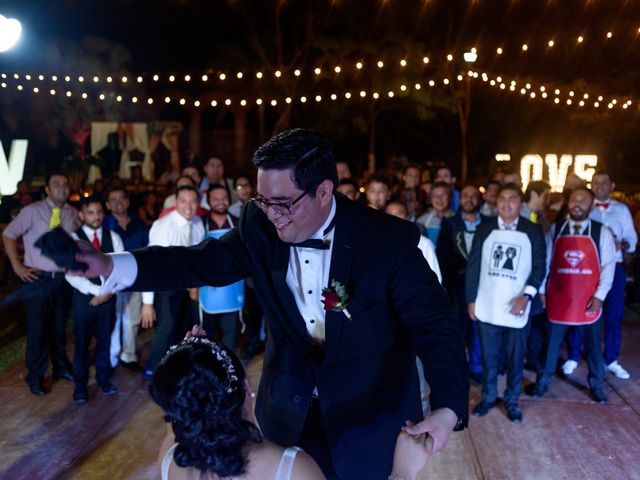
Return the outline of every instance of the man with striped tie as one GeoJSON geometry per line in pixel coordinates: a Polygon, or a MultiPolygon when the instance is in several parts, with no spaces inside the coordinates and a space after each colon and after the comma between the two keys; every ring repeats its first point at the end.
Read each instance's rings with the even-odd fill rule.
{"type": "Polygon", "coordinates": [[[34,246],[38,238],[49,230],[59,226],[69,233],[75,231],[80,225],[77,210],[67,203],[69,192],[69,181],[65,174],[53,173],[47,177],[45,186],[46,198],[23,208],[15,219],[8,225],[3,234],[3,238],[6,252],[15,273],[25,283],[38,283],[39,297],[37,301],[26,302],[27,328],[27,343],[25,361],[28,372],[25,378],[33,395],[43,395],[47,393],[43,385],[43,378],[48,368],[48,354],[51,358],[54,379],[73,380],[70,362],[65,352],[66,342],[66,326],[69,314],[71,289],[64,281],[64,272],[51,260],[43,256],[38,248],[34,246]],[[22,238],[25,252],[24,261],[19,258],[18,238],[22,238]]]}

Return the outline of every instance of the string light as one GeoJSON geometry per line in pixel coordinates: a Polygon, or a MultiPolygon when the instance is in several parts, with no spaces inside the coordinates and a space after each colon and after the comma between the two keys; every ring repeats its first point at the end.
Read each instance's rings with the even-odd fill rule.
{"type": "Polygon", "coordinates": [[[407,63],[406,59],[401,59],[400,62],[400,66],[402,67],[406,67],[407,63]]]}
{"type": "Polygon", "coordinates": [[[526,52],[528,50],[528,46],[527,44],[523,44],[521,48],[522,50],[526,52]]]}
{"type": "Polygon", "coordinates": [[[549,40],[548,45],[548,47],[553,47],[555,44],[554,40],[549,40]]]}
{"type": "Polygon", "coordinates": [[[383,68],[384,64],[382,61],[378,61],[377,64],[378,68],[383,68]]]}
{"type": "Polygon", "coordinates": [[[225,73],[221,73],[219,76],[219,80],[224,81],[226,79],[226,75],[225,73]]]}
{"type": "Polygon", "coordinates": [[[280,78],[282,74],[283,73],[279,70],[276,70],[274,74],[276,78],[280,78]]]}
{"type": "Polygon", "coordinates": [[[359,70],[363,68],[363,63],[361,62],[357,62],[356,65],[356,69],[358,69],[359,70]]]}
{"type": "Polygon", "coordinates": [[[298,69],[297,69],[294,71],[294,75],[297,77],[301,75],[301,71],[298,69]]]}
{"type": "Polygon", "coordinates": [[[263,77],[263,73],[259,71],[256,73],[256,77],[259,79],[261,79],[263,77]]]}
{"type": "Polygon", "coordinates": [[[184,78],[185,82],[190,82],[191,78],[191,76],[187,74],[184,78]]]}
{"type": "Polygon", "coordinates": [[[504,50],[500,47],[498,47],[496,51],[496,52],[498,55],[502,55],[503,51],[504,50]]]}
{"type": "Polygon", "coordinates": [[[238,72],[236,75],[236,76],[238,79],[242,79],[243,78],[243,74],[242,72],[238,72]]]}
{"type": "Polygon", "coordinates": [[[579,36],[577,39],[578,44],[579,43],[583,43],[584,39],[583,36],[579,36]]]}
{"type": "Polygon", "coordinates": [[[428,64],[430,60],[429,57],[425,56],[424,58],[423,56],[423,62],[424,64],[428,64]]]}
{"type": "Polygon", "coordinates": [[[170,75],[169,77],[169,81],[172,82],[176,81],[175,80],[175,76],[174,75],[170,75]]]}

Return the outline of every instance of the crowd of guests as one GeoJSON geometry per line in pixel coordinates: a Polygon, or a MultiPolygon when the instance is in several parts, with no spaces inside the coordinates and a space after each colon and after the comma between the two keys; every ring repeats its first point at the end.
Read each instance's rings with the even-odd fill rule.
{"type": "Polygon", "coordinates": [[[458,189],[452,170],[447,167],[438,168],[432,182],[421,181],[423,173],[418,165],[408,165],[398,178],[371,174],[360,189],[350,178],[342,178],[338,190],[352,199],[414,222],[421,233],[419,246],[449,295],[467,347],[470,379],[482,387],[482,400],[472,409],[475,416],[485,416],[498,400],[497,377],[506,372],[507,386],[502,396],[508,419],[519,424],[524,418],[518,403],[524,368],[537,372],[537,380],[528,393],[535,397],[544,397],[550,386],[564,341],[567,346],[567,357],[561,371],[568,376],[573,374],[584,352],[588,368],[588,384],[592,398],[599,403],[608,402],[602,383],[606,372],[626,380],[631,376],[619,362],[626,284],[625,260],[630,260],[638,241],[631,211],[626,204],[611,198],[616,186],[611,173],[603,170],[595,172],[589,189],[577,175],[569,174],[563,193],[552,192],[549,183],[533,180],[524,191],[518,174],[500,171],[487,185],[465,185],[458,189]]]}
{"type": "MultiPolygon", "coordinates": [[[[563,340],[567,346],[567,357],[561,368],[565,375],[573,374],[584,351],[589,369],[589,387],[594,400],[606,403],[602,383],[606,371],[624,380],[630,375],[619,362],[626,285],[625,254],[633,253],[638,239],[628,206],[610,197],[616,186],[609,172],[596,172],[589,190],[575,174],[568,177],[564,193],[556,193],[543,181],[531,182],[523,193],[519,175],[501,171],[485,185],[468,184],[459,188],[453,171],[444,165],[432,172],[410,163],[397,175],[384,171],[356,181],[347,162],[337,162],[340,194],[416,224],[420,232],[418,246],[450,297],[467,348],[470,379],[482,386],[482,399],[472,412],[482,417],[497,403],[497,375],[507,373],[507,388],[503,396],[510,420],[523,421],[518,403],[523,368],[539,373],[530,393],[541,398],[549,388],[563,340]],[[600,324],[604,324],[604,355],[601,348],[600,324]],[[572,268],[579,281],[565,280],[572,268]]],[[[39,302],[26,302],[27,327],[26,380],[33,395],[45,395],[43,378],[51,358],[54,378],[75,382],[74,403],[81,404],[88,400],[89,347],[92,336],[96,338],[96,382],[106,396],[118,393],[109,378],[118,365],[151,379],[166,351],[196,323],[233,352],[238,352],[241,331],[246,334],[242,360],[248,360],[264,348],[264,323],[250,279],[228,287],[192,289],[184,291],[99,294],[100,280],[68,276],[33,245],[39,236],[57,225],[105,252],[121,252],[149,246],[194,246],[209,237],[219,238],[236,225],[243,207],[255,194],[250,175],[226,178],[222,161],[214,156],[201,165],[187,163],[166,192],[149,190],[136,194],[132,203],[132,188],[116,178],[98,185],[72,202],[68,177],[59,173],[47,177],[44,198],[38,202],[26,183],[21,183],[15,196],[2,202],[4,211],[15,209],[3,235],[5,252],[16,275],[24,282],[38,285],[39,302]],[[136,340],[139,328],[154,328],[150,354],[142,366],[136,340]],[[73,320],[74,344],[73,363],[66,355],[66,327],[69,311],[73,320]]],[[[428,409],[428,386],[422,381],[424,409],[428,409]]]]}
{"type": "Polygon", "coordinates": [[[233,351],[238,351],[243,339],[242,360],[247,361],[264,349],[264,331],[262,315],[250,281],[227,287],[165,292],[122,292],[100,295],[100,278],[88,279],[67,274],[34,245],[39,237],[48,231],[59,226],[76,238],[89,242],[105,253],[128,251],[148,246],[195,245],[210,236],[219,237],[235,225],[243,205],[254,195],[250,177],[240,176],[232,180],[225,177],[222,162],[217,158],[210,158],[203,167],[204,177],[197,165],[187,165],[169,188],[140,189],[115,178],[107,182],[100,181],[84,192],[72,192],[67,174],[56,172],[46,178],[42,199],[23,181],[15,196],[3,199],[2,208],[3,221],[8,223],[2,233],[4,250],[14,273],[26,286],[24,299],[27,321],[26,380],[32,394],[41,395],[48,393],[43,382],[50,358],[55,382],[60,379],[74,382],[73,403],[83,404],[88,401],[88,382],[91,340],[95,337],[95,380],[104,395],[115,395],[118,391],[111,381],[113,371],[119,366],[142,374],[147,381],[170,346],[174,344],[195,324],[203,324],[212,339],[219,337],[233,351]],[[140,364],[140,348],[136,341],[140,328],[154,328],[150,354],[144,364],[140,364]],[[72,315],[74,348],[72,361],[66,353],[68,318],[72,315]]]}

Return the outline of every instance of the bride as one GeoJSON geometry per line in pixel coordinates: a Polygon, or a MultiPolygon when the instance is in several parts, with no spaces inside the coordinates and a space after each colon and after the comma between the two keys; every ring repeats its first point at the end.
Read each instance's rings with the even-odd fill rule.
{"type": "MultiPolygon", "coordinates": [[[[263,438],[253,416],[253,392],[242,366],[236,355],[222,344],[212,342],[201,336],[203,330],[196,326],[181,343],[172,347],[156,370],[149,388],[152,397],[166,413],[165,419],[171,424],[160,451],[162,480],[211,479],[244,479],[307,480],[324,479],[321,470],[310,456],[296,447],[283,448],[263,438]]],[[[396,445],[393,470],[389,479],[414,480],[427,461],[431,450],[430,438],[415,437],[400,431],[396,445]]]]}

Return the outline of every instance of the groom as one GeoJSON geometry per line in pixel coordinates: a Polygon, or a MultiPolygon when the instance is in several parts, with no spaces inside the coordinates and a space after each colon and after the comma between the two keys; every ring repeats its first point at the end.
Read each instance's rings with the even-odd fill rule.
{"type": "Polygon", "coordinates": [[[384,479],[390,472],[396,435],[407,420],[418,423],[409,429],[411,434],[427,433],[433,438],[433,452],[443,449],[453,431],[467,426],[468,386],[466,361],[460,333],[444,292],[416,245],[420,232],[411,224],[358,204],[334,193],[338,182],[334,154],[328,141],[319,135],[299,128],[278,134],[256,151],[252,159],[258,170],[256,197],[244,209],[239,225],[219,240],[211,239],[192,247],[149,248],[107,257],[85,245],[78,259],[91,265],[86,275],[107,277],[102,290],[166,291],[206,285],[224,285],[253,276],[259,301],[269,323],[269,335],[255,413],[265,438],[282,445],[299,445],[314,457],[328,478],[355,479],[384,479]],[[422,360],[431,390],[431,414],[423,421],[415,356],[422,360]],[[323,304],[325,288],[349,298],[331,309],[323,304]]]}

